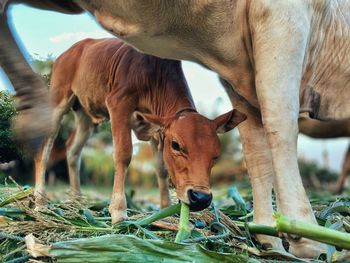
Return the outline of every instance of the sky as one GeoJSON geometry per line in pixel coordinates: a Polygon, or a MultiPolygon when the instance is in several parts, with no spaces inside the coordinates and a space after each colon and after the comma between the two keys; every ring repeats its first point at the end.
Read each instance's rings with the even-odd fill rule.
{"type": "MultiPolygon", "coordinates": [[[[19,37],[17,37],[27,57],[34,56],[45,58],[49,55],[58,56],[76,42],[87,37],[100,38],[112,36],[105,31],[96,23],[92,17],[87,14],[77,15],[66,15],[53,12],[37,10],[21,5],[15,5],[10,12],[12,19],[13,28],[19,37]]],[[[205,115],[214,111],[220,114],[224,113],[232,109],[231,103],[220,84],[218,80],[217,74],[191,62],[183,62],[183,68],[196,105],[200,112],[205,115]]],[[[299,155],[309,160],[315,160],[322,164],[322,154],[326,149],[328,153],[330,167],[336,171],[340,170],[342,160],[348,144],[350,140],[346,139],[318,140],[310,139],[304,136],[299,136],[298,147],[299,155]]],[[[0,71],[0,89],[11,89],[11,86],[1,70],[0,71]]]]}

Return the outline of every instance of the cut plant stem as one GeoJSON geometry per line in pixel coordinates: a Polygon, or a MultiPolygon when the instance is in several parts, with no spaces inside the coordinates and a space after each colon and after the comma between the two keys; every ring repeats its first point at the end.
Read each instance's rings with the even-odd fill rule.
{"type": "Polygon", "coordinates": [[[343,232],[320,226],[295,220],[292,220],[284,216],[279,214],[275,214],[276,224],[276,229],[278,232],[282,232],[303,237],[307,238],[324,243],[336,246],[336,247],[350,250],[350,234],[343,232]]]}
{"type": "Polygon", "coordinates": [[[172,215],[180,213],[180,209],[182,209],[182,207],[180,203],[173,205],[163,209],[149,216],[138,220],[133,222],[132,223],[139,226],[146,226],[156,221],[172,215]]]}
{"type": "Polygon", "coordinates": [[[8,197],[4,200],[0,202],[0,207],[4,206],[16,200],[19,200],[24,198],[33,193],[33,188],[29,188],[22,191],[16,193],[8,197]]]}
{"type": "Polygon", "coordinates": [[[247,226],[249,231],[253,234],[261,234],[278,237],[278,231],[273,227],[265,225],[258,224],[251,222],[246,222],[248,223],[237,221],[231,221],[240,228],[245,228],[245,226],[247,226]]]}
{"type": "Polygon", "coordinates": [[[248,228],[251,233],[258,234],[262,234],[271,236],[275,236],[278,237],[278,231],[276,231],[276,229],[270,226],[258,224],[252,223],[254,222],[251,222],[247,223],[248,228]]]}
{"type": "Polygon", "coordinates": [[[176,236],[175,241],[176,242],[180,242],[186,239],[188,239],[191,233],[191,230],[189,226],[189,216],[190,210],[188,205],[182,202],[181,203],[181,210],[179,226],[179,230],[176,236]]]}

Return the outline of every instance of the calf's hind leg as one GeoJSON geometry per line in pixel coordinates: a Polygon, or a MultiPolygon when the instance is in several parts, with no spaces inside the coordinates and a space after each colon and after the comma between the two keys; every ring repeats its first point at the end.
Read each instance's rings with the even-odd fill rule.
{"type": "Polygon", "coordinates": [[[83,147],[90,136],[93,130],[93,125],[91,119],[81,108],[74,112],[75,122],[76,126],[76,130],[74,136],[73,141],[67,148],[67,162],[69,174],[70,192],[72,197],[77,197],[81,195],[80,188],[80,172],[81,154],[83,147]]]}
{"type": "Polygon", "coordinates": [[[168,175],[163,158],[163,147],[162,142],[158,141],[153,138],[152,137],[151,142],[151,143],[153,154],[156,159],[156,172],[160,194],[160,207],[163,208],[167,207],[171,204],[169,190],[169,184],[168,179],[169,179],[168,175]]]}
{"type": "Polygon", "coordinates": [[[46,203],[45,198],[45,175],[47,164],[53,145],[55,139],[59,130],[61,121],[64,115],[69,110],[70,102],[64,102],[58,106],[54,108],[52,117],[51,122],[51,128],[48,136],[44,142],[41,148],[38,152],[35,157],[35,193],[34,191],[35,201],[36,205],[38,208],[46,203]]]}

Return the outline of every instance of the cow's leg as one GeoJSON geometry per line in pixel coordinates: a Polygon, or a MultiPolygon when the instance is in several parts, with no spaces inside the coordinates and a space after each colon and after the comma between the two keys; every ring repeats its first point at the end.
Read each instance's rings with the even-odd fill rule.
{"type": "Polygon", "coordinates": [[[336,183],[334,192],[338,194],[340,194],[342,193],[344,189],[344,185],[347,177],[350,173],[350,144],[349,144],[347,152],[345,156],[344,157],[341,174],[340,175],[336,183]]]}
{"type": "Polygon", "coordinates": [[[48,89],[40,78],[31,68],[20,51],[10,31],[7,21],[5,10],[0,16],[0,65],[11,82],[16,92],[16,97],[17,109],[19,113],[15,119],[13,124],[16,134],[16,138],[29,153],[35,153],[40,147],[43,139],[47,136],[50,129],[51,108],[48,89]]]}
{"type": "MultiPolygon", "coordinates": [[[[272,160],[271,155],[261,120],[260,113],[249,105],[244,99],[237,95],[226,82],[225,88],[229,96],[234,107],[235,108],[246,115],[247,119],[238,126],[241,139],[243,146],[244,159],[252,186],[253,196],[253,202],[254,216],[253,221],[258,224],[274,226],[272,201],[273,173],[272,160]]],[[[272,248],[284,251],[282,244],[281,239],[265,235],[256,235],[257,238],[262,245],[267,248],[272,248]]]]}
{"type": "MultiPolygon", "coordinates": [[[[299,90],[301,81],[302,69],[307,40],[308,30],[303,10],[291,10],[283,15],[283,9],[275,10],[275,6],[263,7],[267,10],[266,16],[260,21],[256,21],[256,25],[253,29],[254,33],[253,39],[256,85],[256,89],[262,116],[262,120],[271,152],[275,177],[274,184],[276,191],[278,210],[283,214],[291,218],[300,220],[315,224],[317,223],[300,177],[297,160],[297,146],[299,103],[299,90]],[[293,40],[289,41],[292,36],[293,40]]],[[[315,257],[325,250],[325,245],[304,238],[296,239],[287,237],[290,244],[290,251],[297,256],[308,257],[315,257]]],[[[280,2],[277,6],[284,5],[280,2]]]]}
{"type": "Polygon", "coordinates": [[[165,165],[163,157],[163,147],[159,141],[152,138],[151,143],[153,154],[156,159],[156,172],[160,194],[160,207],[163,208],[168,207],[171,203],[169,189],[168,173],[165,167],[165,165]]]}
{"type": "Polygon", "coordinates": [[[42,147],[36,155],[35,158],[35,190],[34,195],[37,208],[39,208],[46,203],[45,190],[45,174],[47,166],[47,163],[49,159],[53,144],[59,130],[60,124],[64,114],[69,110],[69,103],[62,103],[63,105],[55,107],[53,112],[51,124],[51,130],[49,134],[42,147]]]}
{"type": "Polygon", "coordinates": [[[75,119],[76,129],[72,143],[67,147],[67,161],[69,176],[70,188],[70,192],[73,197],[77,197],[81,195],[80,188],[80,174],[81,154],[83,147],[90,136],[93,130],[93,125],[90,117],[84,112],[82,108],[78,109],[80,110],[74,111],[74,115],[75,119]]]}
{"type": "Polygon", "coordinates": [[[114,161],[115,169],[113,189],[109,210],[111,215],[113,224],[120,222],[127,219],[127,207],[124,188],[126,171],[130,163],[132,155],[132,146],[130,122],[131,115],[134,110],[134,105],[136,105],[136,95],[132,94],[128,94],[128,96],[121,94],[121,95],[117,93],[109,95],[106,99],[106,105],[107,105],[110,117],[114,150],[114,161]]]}

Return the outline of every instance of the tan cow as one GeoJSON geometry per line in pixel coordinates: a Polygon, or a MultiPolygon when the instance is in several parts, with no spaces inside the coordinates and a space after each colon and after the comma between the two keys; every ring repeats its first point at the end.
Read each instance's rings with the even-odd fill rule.
{"type": "MultiPolygon", "coordinates": [[[[350,0],[224,0],[220,1],[208,0],[76,0],[75,3],[95,16],[98,22],[108,30],[143,52],[163,57],[195,61],[215,71],[232,85],[235,93],[231,98],[234,107],[249,117],[239,128],[243,144],[245,161],[247,165],[253,188],[254,206],[254,222],[273,225],[272,187],[277,194],[278,211],[288,217],[316,224],[316,220],[301,181],[297,161],[297,149],[298,117],[300,109],[307,111],[313,117],[319,119],[342,119],[350,117],[350,51],[350,0]]],[[[32,85],[30,91],[16,82],[15,88],[23,99],[22,104],[27,105],[17,127],[24,127],[30,123],[32,128],[40,127],[40,124],[34,124],[35,107],[39,107],[39,88],[32,85]]],[[[325,247],[319,243],[305,239],[294,239],[287,236],[290,246],[290,251],[296,255],[306,257],[314,257],[325,251],[325,247]]],[[[0,66],[16,69],[15,62],[10,59],[3,59],[5,50],[19,57],[15,43],[6,41],[4,45],[0,43],[0,66]]],[[[261,235],[257,238],[263,243],[268,243],[276,248],[283,249],[281,239],[261,235]]],[[[35,1],[17,0],[13,2],[22,2],[45,6],[49,2],[57,5],[58,1],[35,1]]],[[[5,16],[1,15],[3,25],[5,16]]],[[[7,28],[1,24],[1,30],[7,28]]],[[[6,39],[12,37],[7,33],[6,39]]],[[[68,6],[69,12],[73,8],[68,6]]]]}
{"type": "MultiPolygon", "coordinates": [[[[348,119],[341,120],[323,121],[308,118],[307,114],[301,114],[298,122],[299,132],[311,138],[325,139],[342,138],[340,137],[350,138],[350,120],[348,119]]],[[[350,143],[348,149],[344,157],[340,175],[333,190],[331,189],[334,193],[339,194],[344,190],[344,185],[347,177],[350,172],[350,143]]],[[[234,97],[235,95],[234,91],[230,84],[226,81],[222,79],[219,79],[229,97],[234,97]]]]}
{"type": "Polygon", "coordinates": [[[114,150],[115,175],[112,198],[109,209],[112,217],[112,223],[117,223],[127,218],[124,185],[126,170],[131,160],[132,154],[131,129],[140,140],[151,141],[157,161],[157,173],[161,196],[161,207],[169,206],[168,178],[165,165],[167,168],[180,200],[190,205],[191,209],[197,211],[208,207],[212,199],[209,182],[211,169],[220,154],[220,146],[217,134],[229,131],[246,118],[235,109],[212,120],[197,113],[179,61],[164,59],[142,54],[115,38],[101,40],[89,39],[78,42],[60,56],[53,65],[50,93],[53,109],[52,129],[49,137],[42,150],[36,158],[36,181],[35,192],[37,204],[43,204],[46,164],[63,116],[72,108],[75,116],[76,132],[74,139],[67,151],[67,160],[71,189],[73,193],[80,194],[79,172],[81,151],[91,132],[94,124],[107,120],[111,121],[114,150]]]}

